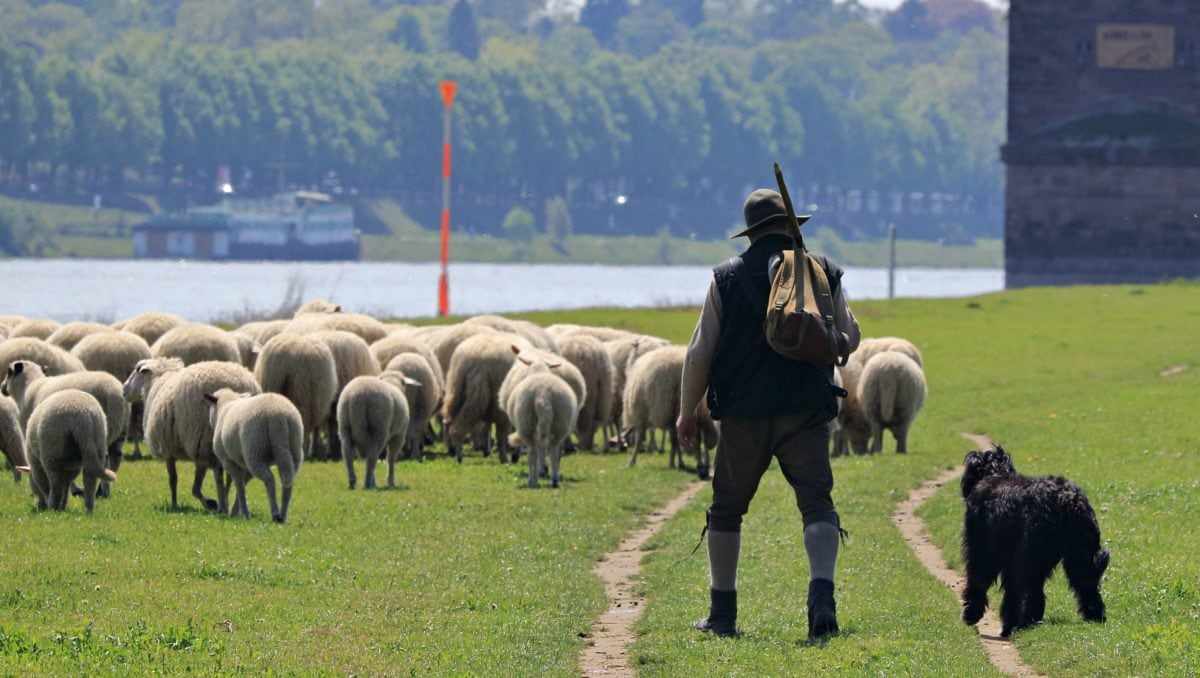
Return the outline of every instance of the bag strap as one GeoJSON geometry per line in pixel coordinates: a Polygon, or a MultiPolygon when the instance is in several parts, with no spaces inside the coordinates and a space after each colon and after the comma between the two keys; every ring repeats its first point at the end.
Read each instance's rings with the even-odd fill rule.
{"type": "MultiPolygon", "coordinates": [[[[828,278],[823,266],[811,255],[805,252],[805,266],[813,284],[812,296],[817,310],[822,319],[830,345],[830,354],[834,359],[836,365],[843,366],[847,363],[848,356],[843,357],[838,349],[836,321],[834,315],[834,306],[828,278]]],[[[808,303],[809,298],[807,295],[804,303],[808,303]]]]}

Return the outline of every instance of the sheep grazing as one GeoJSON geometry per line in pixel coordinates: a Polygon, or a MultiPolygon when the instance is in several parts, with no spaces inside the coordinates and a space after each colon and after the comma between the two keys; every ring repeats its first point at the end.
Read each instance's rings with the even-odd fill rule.
{"type": "Polygon", "coordinates": [[[409,456],[422,460],[425,433],[431,418],[436,414],[438,406],[442,398],[442,391],[437,385],[433,369],[425,358],[415,353],[404,353],[393,358],[380,376],[404,391],[409,407],[409,418],[408,439],[406,445],[409,456]]]}
{"type": "Polygon", "coordinates": [[[25,337],[7,339],[0,343],[0,369],[5,368],[13,362],[20,360],[26,360],[38,364],[53,374],[62,374],[85,371],[86,367],[80,360],[66,351],[37,339],[25,337]]]}
{"type": "Polygon", "coordinates": [[[85,322],[71,322],[61,326],[47,338],[46,342],[69,352],[85,337],[99,333],[107,333],[115,331],[110,326],[97,323],[85,322]]]}
{"type": "Polygon", "coordinates": [[[861,359],[856,352],[845,365],[835,368],[835,381],[847,392],[847,396],[839,402],[839,410],[831,436],[834,456],[846,455],[851,449],[857,454],[865,454],[868,449],[870,431],[859,395],[859,387],[863,366],[861,359]]]}
{"type": "Polygon", "coordinates": [[[124,330],[140,336],[148,345],[153,346],[161,337],[174,328],[187,324],[185,319],[177,315],[157,312],[147,312],[132,317],[113,325],[114,329],[124,330]]]}
{"type": "MultiPolygon", "coordinates": [[[[71,350],[71,354],[80,360],[87,370],[107,372],[122,383],[130,376],[138,363],[151,357],[150,347],[140,336],[123,330],[100,332],[86,336],[71,350]]],[[[126,440],[134,444],[134,451],[130,458],[136,459],[141,457],[140,444],[144,438],[143,423],[143,403],[139,401],[131,405],[129,421],[126,432],[126,440]]]]}
{"type": "Polygon", "coordinates": [[[293,333],[302,334],[325,330],[342,330],[358,335],[370,344],[378,341],[388,335],[388,329],[379,321],[367,315],[338,312],[334,313],[306,313],[298,316],[287,325],[285,331],[293,333]]]}
{"type": "Polygon", "coordinates": [[[170,330],[151,346],[152,356],[158,358],[178,358],[184,362],[185,366],[208,361],[221,361],[242,364],[242,359],[238,343],[228,332],[216,327],[197,323],[181,325],[170,330]]]}
{"type": "Polygon", "coordinates": [[[614,368],[611,357],[601,341],[591,336],[578,333],[565,336],[560,342],[561,355],[581,371],[585,379],[587,394],[580,406],[576,427],[580,447],[584,450],[594,449],[596,431],[610,421],[613,393],[614,368]]]}
{"type": "Polygon", "coordinates": [[[656,428],[668,431],[673,447],[678,445],[674,424],[679,414],[682,370],[686,353],[686,347],[668,346],[650,352],[638,359],[633,365],[628,375],[623,400],[623,427],[626,437],[633,436],[629,466],[635,465],[638,453],[643,449],[646,436],[650,430],[656,428]]]}
{"type": "Polygon", "coordinates": [[[588,390],[586,379],[577,367],[558,355],[535,349],[524,349],[519,345],[514,344],[511,348],[517,359],[503,381],[499,393],[499,403],[507,414],[507,404],[514,389],[527,375],[541,371],[538,365],[544,365],[554,374],[565,381],[572,390],[578,403],[582,404],[587,398],[588,390]]]}
{"type": "Polygon", "coordinates": [[[635,336],[632,332],[613,328],[573,325],[552,325],[546,330],[560,340],[565,336],[576,334],[581,334],[593,337],[603,342],[618,340],[635,336]]]}
{"type": "Polygon", "coordinates": [[[554,353],[558,353],[558,344],[556,339],[544,329],[529,321],[510,319],[494,315],[482,315],[469,318],[462,323],[466,325],[488,327],[497,331],[519,336],[529,343],[533,348],[554,353]]]}
{"type": "Polygon", "coordinates": [[[18,325],[26,321],[28,319],[23,316],[15,315],[0,315],[0,327],[5,333],[9,332],[18,325]]]}
{"type": "Polygon", "coordinates": [[[294,315],[295,318],[306,314],[323,313],[338,313],[342,312],[342,306],[324,299],[314,299],[305,303],[298,308],[294,315]]]}
{"type": "MultiPolygon", "coordinates": [[[[440,369],[444,374],[448,374],[452,357],[458,346],[468,339],[481,334],[494,334],[498,332],[485,325],[464,323],[443,328],[434,334],[424,337],[430,344],[435,354],[437,363],[434,367],[440,369]]],[[[414,336],[419,336],[414,332],[414,336]]]]}
{"type": "MultiPolygon", "coordinates": [[[[252,476],[259,479],[265,484],[272,518],[277,523],[285,523],[291,502],[294,480],[302,464],[304,432],[300,413],[288,399],[273,393],[256,395],[236,392],[230,388],[204,395],[209,404],[208,419],[213,432],[211,442],[214,454],[236,486],[236,496],[232,514],[250,518],[246,497],[246,485],[252,476]],[[281,487],[281,500],[277,500],[275,482],[270,466],[276,466],[281,487]]],[[[227,489],[217,473],[221,504],[227,504],[227,489]]]]}
{"type": "Polygon", "coordinates": [[[886,351],[892,351],[902,353],[911,358],[918,366],[923,368],[923,356],[917,347],[911,342],[905,339],[896,337],[880,337],[866,339],[862,341],[852,357],[856,357],[863,366],[876,354],[886,351]]]}
{"type": "Polygon", "coordinates": [[[257,321],[245,323],[236,329],[235,333],[251,337],[257,344],[263,345],[273,337],[283,332],[291,321],[289,320],[275,320],[271,321],[257,321]]]}
{"type": "Polygon", "coordinates": [[[352,380],[342,392],[337,404],[337,422],[350,489],[354,490],[357,481],[354,466],[355,457],[362,457],[366,462],[364,489],[376,488],[375,468],[379,459],[386,453],[388,464],[388,487],[395,487],[395,464],[403,448],[410,424],[409,407],[404,391],[388,381],[378,377],[363,376],[352,380]]]}
{"type": "Polygon", "coordinates": [[[47,319],[29,319],[17,325],[10,330],[9,335],[10,338],[31,338],[44,341],[50,337],[61,326],[57,322],[47,319]]]}
{"type": "Polygon", "coordinates": [[[9,397],[0,397],[0,449],[3,453],[16,482],[20,482],[20,472],[28,469],[24,438],[17,404],[9,397]]]}
{"type": "Polygon", "coordinates": [[[255,374],[264,392],[278,393],[288,398],[300,412],[304,426],[306,453],[311,456],[317,452],[315,444],[321,431],[327,431],[338,392],[338,378],[336,361],[332,352],[323,342],[308,336],[285,332],[271,339],[261,350],[256,367],[255,374]]]}
{"type": "MultiPolygon", "coordinates": [[[[348,332],[337,330],[326,330],[305,335],[326,345],[334,356],[335,366],[338,382],[337,391],[331,416],[336,416],[337,400],[345,387],[354,379],[361,376],[377,376],[381,371],[380,364],[372,352],[369,345],[360,337],[348,332]]],[[[341,455],[340,440],[337,436],[330,436],[331,456],[336,459],[341,455]]]]}
{"type": "Polygon", "coordinates": [[[684,469],[683,457],[685,453],[691,454],[696,457],[696,471],[700,480],[708,480],[711,467],[711,455],[719,443],[720,431],[718,426],[711,416],[706,399],[702,399],[696,410],[697,422],[697,439],[694,447],[687,447],[675,440],[669,455],[669,468],[675,468],[684,469]]]}
{"type": "Polygon", "coordinates": [[[538,476],[548,463],[551,486],[557,488],[560,484],[559,466],[564,444],[575,426],[580,406],[573,392],[564,380],[553,374],[545,364],[529,366],[532,371],[514,389],[507,404],[515,431],[509,440],[510,445],[517,447],[523,445],[529,448],[528,461],[528,485],[532,488],[538,487],[538,476]]]}
{"type": "Polygon", "coordinates": [[[228,334],[237,343],[240,364],[249,370],[253,371],[257,358],[257,354],[260,346],[254,337],[239,331],[233,331],[228,334]]]}
{"type": "Polygon", "coordinates": [[[646,335],[636,335],[608,341],[603,344],[613,364],[612,399],[609,422],[605,422],[606,447],[622,445],[620,425],[622,420],[624,388],[629,370],[637,359],[649,352],[670,345],[666,340],[646,335]]]}
{"type": "MultiPolygon", "coordinates": [[[[41,366],[29,361],[14,361],[9,366],[3,382],[0,386],[0,393],[11,396],[18,406],[21,422],[28,432],[28,422],[39,406],[53,394],[67,390],[79,390],[87,393],[97,400],[105,417],[107,439],[105,443],[108,451],[106,457],[113,471],[118,471],[122,457],[122,448],[128,423],[130,410],[122,395],[122,384],[108,373],[86,371],[50,377],[45,375],[41,366]]],[[[102,496],[108,496],[107,486],[102,488],[102,496]]]]}
{"type": "Polygon", "coordinates": [[[913,359],[902,353],[889,351],[877,354],[865,363],[859,383],[859,397],[872,439],[870,451],[874,453],[882,451],[884,429],[891,430],[896,441],[898,453],[907,453],[907,434],[925,400],[927,388],[925,377],[920,367],[913,359]]]}
{"type": "MultiPolygon", "coordinates": [[[[516,336],[497,332],[477,335],[463,342],[454,353],[446,379],[445,394],[442,411],[448,445],[453,449],[458,461],[462,460],[462,445],[467,436],[482,427],[495,426],[497,446],[502,464],[507,460],[507,437],[510,427],[510,422],[500,406],[499,390],[517,357],[512,350],[514,342],[526,349],[525,341],[516,336]]],[[[485,441],[484,450],[486,455],[488,446],[485,441]]]]}
{"type": "Polygon", "coordinates": [[[87,513],[93,512],[98,483],[115,481],[117,476],[108,466],[106,443],[108,436],[105,413],[100,404],[92,395],[78,390],[70,389],[54,393],[41,402],[29,420],[26,444],[29,456],[32,486],[40,509],[65,510],[73,480],[82,472],[84,479],[83,498],[87,513]]]}
{"type": "Polygon", "coordinates": [[[213,434],[205,396],[225,388],[240,392],[259,393],[260,389],[254,375],[239,364],[228,362],[205,362],[185,367],[181,360],[173,358],[153,358],[140,362],[124,385],[124,397],[131,402],[143,401],[145,408],[145,437],[153,455],[166,461],[172,508],[178,510],[176,461],[191,461],[197,467],[191,493],[209,510],[226,512],[225,499],[218,494],[218,501],[206,498],[202,491],[204,477],[210,467],[221,469],[212,447],[213,434]]]}
{"type": "Polygon", "coordinates": [[[371,350],[380,365],[388,365],[396,356],[406,353],[415,353],[426,359],[432,369],[439,388],[445,389],[446,374],[442,369],[437,357],[431,347],[422,340],[403,333],[390,335],[371,345],[371,350]]]}

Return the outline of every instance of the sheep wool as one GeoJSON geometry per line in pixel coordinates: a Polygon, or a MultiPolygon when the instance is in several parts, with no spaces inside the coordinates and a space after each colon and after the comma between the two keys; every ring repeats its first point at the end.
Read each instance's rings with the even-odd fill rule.
{"type": "Polygon", "coordinates": [[[283,320],[261,321],[247,322],[236,329],[235,332],[251,337],[257,344],[262,345],[285,330],[291,320],[283,320]]]}
{"type": "Polygon", "coordinates": [[[83,339],[88,336],[99,333],[108,333],[114,331],[112,327],[98,323],[84,322],[70,322],[61,326],[45,340],[49,343],[69,352],[83,339]]]}
{"type": "Polygon", "coordinates": [[[152,344],[152,357],[170,357],[179,358],[187,365],[210,361],[221,361],[242,364],[241,354],[236,340],[227,332],[219,328],[204,324],[194,323],[179,326],[169,331],[152,344]]]}
{"type": "Polygon", "coordinates": [[[587,394],[582,403],[576,425],[580,447],[585,450],[593,450],[596,431],[610,421],[612,407],[614,371],[612,359],[601,341],[595,337],[580,333],[565,336],[560,343],[561,355],[578,369],[585,378],[587,394]]]}
{"type": "Polygon", "coordinates": [[[324,299],[314,299],[305,303],[298,308],[294,315],[295,318],[306,314],[323,313],[341,313],[343,308],[339,305],[324,299]]]}
{"type": "Polygon", "coordinates": [[[16,481],[20,480],[20,469],[27,466],[27,461],[24,436],[16,403],[9,397],[0,396],[0,449],[3,453],[16,481]]]}
{"type": "Polygon", "coordinates": [[[507,436],[510,431],[510,423],[499,404],[499,389],[516,359],[512,349],[515,342],[524,350],[528,347],[526,342],[515,335],[493,332],[472,337],[460,344],[452,357],[447,377],[442,413],[447,433],[447,442],[455,451],[457,457],[461,462],[463,441],[477,429],[489,425],[495,426],[500,459],[503,464],[507,459],[507,436]]]}
{"type": "Polygon", "coordinates": [[[576,398],[577,403],[581,404],[586,400],[588,392],[586,380],[580,370],[561,356],[534,349],[523,349],[518,345],[513,345],[512,350],[517,355],[517,359],[503,381],[499,393],[499,401],[506,414],[510,414],[508,406],[511,395],[517,385],[528,375],[541,371],[540,366],[544,365],[554,374],[563,379],[571,389],[576,398]]]}
{"type": "Polygon", "coordinates": [[[628,337],[608,341],[603,344],[613,364],[612,399],[609,422],[613,436],[619,439],[623,408],[623,395],[628,373],[637,359],[653,350],[668,346],[669,341],[646,335],[635,335],[628,337]]]}
{"type": "Polygon", "coordinates": [[[435,366],[445,374],[449,373],[451,359],[458,346],[468,339],[481,334],[493,334],[497,332],[493,328],[480,324],[468,324],[464,323],[446,327],[426,337],[435,353],[437,365],[435,366]]]}
{"type": "Polygon", "coordinates": [[[108,468],[106,446],[107,432],[105,415],[100,403],[90,394],[70,388],[50,395],[38,407],[29,422],[26,446],[28,450],[31,470],[31,483],[40,509],[50,508],[57,511],[65,510],[73,480],[82,472],[84,479],[84,504],[88,513],[93,512],[98,484],[102,481],[114,481],[117,475],[108,468]]]}
{"type": "Polygon", "coordinates": [[[18,325],[28,319],[23,316],[15,315],[0,315],[0,326],[6,333],[9,332],[18,325]]]}
{"type": "Polygon", "coordinates": [[[441,390],[437,385],[433,370],[428,361],[420,355],[412,353],[405,353],[397,356],[389,362],[380,377],[404,391],[408,402],[410,418],[407,445],[408,454],[418,459],[422,459],[425,433],[430,420],[436,413],[443,395],[441,390]]]}
{"type": "Polygon", "coordinates": [[[387,365],[397,356],[404,353],[415,353],[424,358],[429,364],[435,377],[437,387],[441,390],[445,390],[446,376],[432,348],[422,340],[403,333],[398,333],[386,337],[372,344],[371,350],[380,365],[387,365]]]}
{"type": "Polygon", "coordinates": [[[151,347],[138,335],[125,331],[113,331],[90,334],[78,342],[71,350],[71,354],[79,360],[87,370],[107,372],[123,383],[126,380],[139,362],[151,357],[151,347]]]}
{"type": "Polygon", "coordinates": [[[906,354],[893,351],[883,351],[866,361],[859,383],[859,397],[871,436],[871,452],[882,452],[884,430],[890,430],[896,441],[898,453],[907,453],[907,435],[926,398],[927,384],[920,366],[906,354]]]}
{"type": "Polygon", "coordinates": [[[281,394],[290,400],[300,412],[304,426],[306,453],[313,454],[318,433],[326,429],[338,394],[338,379],[336,362],[333,353],[324,343],[308,336],[285,332],[271,339],[260,351],[255,373],[263,391],[281,394]]]}
{"type": "Polygon", "coordinates": [[[362,457],[366,463],[364,489],[376,488],[375,468],[378,461],[385,453],[388,461],[388,487],[395,487],[395,464],[402,450],[410,423],[409,406],[404,392],[388,381],[375,376],[363,376],[352,380],[342,392],[337,405],[337,422],[350,489],[355,489],[357,480],[354,465],[356,457],[362,457]]]}
{"type": "Polygon", "coordinates": [[[240,364],[249,370],[253,371],[256,362],[259,345],[255,338],[248,334],[238,331],[229,332],[229,335],[237,344],[240,364]]]}
{"type": "MultiPolygon", "coordinates": [[[[251,478],[257,478],[265,484],[272,519],[278,523],[286,523],[292,497],[294,482],[302,463],[304,431],[300,413],[288,399],[273,393],[252,395],[227,389],[221,389],[205,396],[209,403],[208,415],[213,431],[211,442],[215,456],[229,474],[236,488],[234,514],[250,518],[246,497],[246,485],[251,478]],[[277,499],[273,465],[277,469],[282,498],[277,499]]],[[[223,495],[222,503],[227,503],[227,489],[218,475],[218,491],[223,495]]]]}
{"type": "Polygon", "coordinates": [[[164,335],[171,330],[188,322],[178,315],[158,312],[147,312],[132,317],[113,325],[114,328],[133,333],[143,338],[148,345],[152,346],[164,335]]]}
{"type": "Polygon", "coordinates": [[[532,488],[538,487],[538,477],[548,462],[551,486],[557,488],[560,484],[560,462],[564,443],[575,427],[579,405],[570,387],[560,378],[552,373],[544,364],[533,369],[537,371],[525,377],[515,388],[509,401],[515,430],[509,444],[528,446],[528,485],[532,488]]]}
{"type": "Polygon", "coordinates": [[[28,337],[17,337],[0,342],[0,369],[5,369],[15,361],[24,360],[36,363],[54,374],[61,374],[85,371],[86,367],[80,360],[66,351],[37,339],[28,337]]]}
{"type": "Polygon", "coordinates": [[[673,444],[676,440],[674,424],[679,414],[682,370],[686,354],[686,346],[668,346],[650,352],[638,359],[629,372],[623,397],[623,428],[627,435],[632,434],[634,438],[628,465],[635,465],[638,453],[643,449],[647,433],[652,429],[662,429],[670,432],[673,444]]]}
{"type": "Polygon", "coordinates": [[[388,335],[388,331],[381,321],[366,315],[337,312],[335,313],[308,313],[298,316],[287,325],[285,331],[299,334],[303,334],[325,330],[342,330],[358,335],[370,344],[378,341],[388,335]]]}
{"type": "Polygon", "coordinates": [[[47,319],[29,319],[13,327],[9,334],[9,338],[32,338],[42,340],[48,339],[61,326],[57,322],[47,319]]]}
{"type": "Polygon", "coordinates": [[[842,388],[847,391],[847,396],[840,401],[836,424],[832,433],[833,456],[846,455],[851,449],[857,454],[866,454],[868,445],[870,431],[859,395],[859,384],[864,364],[855,352],[846,365],[835,368],[835,374],[842,388]]]}

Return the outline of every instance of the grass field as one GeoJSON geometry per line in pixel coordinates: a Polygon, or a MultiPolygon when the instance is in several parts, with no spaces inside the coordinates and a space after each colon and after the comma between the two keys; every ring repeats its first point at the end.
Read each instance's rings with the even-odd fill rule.
{"type": "MultiPolygon", "coordinates": [[[[960,300],[874,302],[855,305],[866,335],[905,335],[922,346],[931,392],[910,441],[911,454],[834,460],[839,509],[851,537],[839,565],[839,610],[845,634],[823,646],[804,646],[807,574],[798,513],[777,469],[770,471],[746,521],[740,588],[744,638],[731,642],[699,636],[687,627],[707,609],[707,582],[704,550],[689,558],[702,526],[707,490],[650,543],[643,587],[651,598],[631,657],[643,675],[991,675],[974,633],[959,622],[957,597],[923,572],[888,519],[893,507],[918,483],[960,462],[968,448],[959,431],[985,432],[1006,444],[1023,471],[1064,473],[1084,485],[1096,506],[1113,561],[1104,587],[1110,622],[1102,627],[1079,622],[1061,576],[1049,584],[1048,624],[1018,635],[1018,647],[1035,668],[1053,675],[1195,675],[1200,666],[1200,564],[1188,554],[1200,552],[1200,461],[1195,414],[1200,397],[1200,285],[1025,290],[960,300]],[[1161,370],[1182,363],[1192,369],[1164,378],[1161,370]]],[[[443,458],[401,466],[401,492],[348,492],[340,464],[305,464],[288,526],[269,524],[261,485],[252,486],[250,523],[165,510],[165,473],[154,461],[126,464],[116,496],[87,518],[76,502],[66,515],[35,514],[25,488],[0,481],[0,518],[9,524],[0,563],[0,674],[277,672],[282,674],[571,675],[590,620],[604,607],[603,590],[591,573],[592,563],[647,511],[681,489],[689,477],[665,469],[665,456],[644,456],[636,470],[626,470],[621,456],[570,455],[563,464],[568,481],[562,491],[521,491],[520,469],[475,457],[460,468],[443,458]]],[[[685,341],[695,319],[693,309],[527,313],[534,321],[614,325],[685,341]]],[[[952,564],[956,561],[961,503],[951,487],[925,513],[952,564]]]]}

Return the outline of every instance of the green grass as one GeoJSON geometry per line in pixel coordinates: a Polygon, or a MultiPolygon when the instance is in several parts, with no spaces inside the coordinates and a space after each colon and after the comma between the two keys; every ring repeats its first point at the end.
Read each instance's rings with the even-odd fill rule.
{"type": "Polygon", "coordinates": [[[18,216],[19,222],[13,232],[35,256],[55,257],[108,258],[131,258],[133,251],[131,237],[111,237],[116,230],[127,231],[129,227],[144,220],[146,215],[124,210],[105,208],[95,212],[89,207],[16,199],[0,195],[0,212],[18,216]]]}
{"type": "MultiPolygon", "coordinates": [[[[89,518],[75,499],[65,514],[34,513],[26,485],[0,484],[0,513],[7,532],[0,560],[0,675],[199,673],[204,675],[276,672],[283,674],[572,675],[584,632],[606,605],[602,587],[591,573],[592,564],[647,512],[681,489],[688,477],[665,468],[625,470],[619,456],[570,455],[564,461],[565,486],[559,491],[521,489],[520,467],[502,466],[494,459],[469,458],[462,468],[443,457],[399,468],[402,491],[348,491],[340,463],[309,463],[302,468],[288,525],[271,524],[261,483],[249,490],[253,519],[246,522],[202,514],[188,496],[180,513],[167,511],[165,472],[158,462],[125,463],[115,498],[102,502],[89,518]]],[[[184,471],[180,489],[185,495],[190,473],[184,471]]]]}

